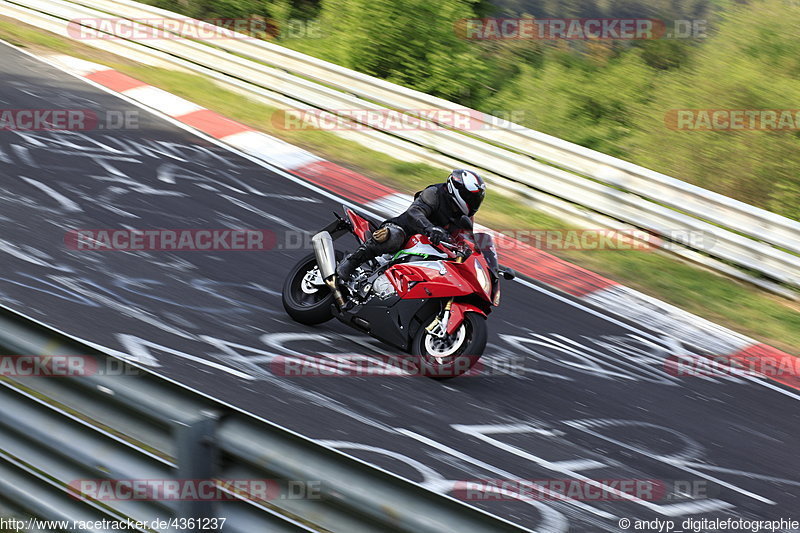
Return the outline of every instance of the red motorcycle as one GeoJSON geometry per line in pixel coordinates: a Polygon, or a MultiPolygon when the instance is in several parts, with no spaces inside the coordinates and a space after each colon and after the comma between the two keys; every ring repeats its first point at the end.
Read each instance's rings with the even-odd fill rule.
{"type": "Polygon", "coordinates": [[[296,321],[310,325],[322,323],[334,317],[349,325],[417,357],[415,363],[422,375],[442,379],[458,376],[470,370],[482,355],[487,341],[486,319],[493,307],[499,304],[499,278],[514,279],[514,271],[499,268],[492,238],[486,233],[475,233],[472,239],[461,239],[459,243],[445,242],[435,245],[424,235],[412,235],[399,252],[382,256],[361,265],[345,287],[340,287],[334,278],[336,266],[345,254],[334,250],[333,241],[350,232],[360,243],[368,239],[377,226],[345,207],[346,218],[339,217],[312,238],[314,252],[300,260],[290,272],[284,284],[282,298],[285,310],[296,321]]]}

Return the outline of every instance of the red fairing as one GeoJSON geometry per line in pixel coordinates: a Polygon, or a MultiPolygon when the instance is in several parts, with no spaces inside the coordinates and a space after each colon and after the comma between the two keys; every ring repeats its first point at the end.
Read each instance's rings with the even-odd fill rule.
{"type": "Polygon", "coordinates": [[[446,331],[448,335],[452,335],[462,323],[467,312],[476,312],[486,317],[486,313],[474,305],[462,302],[454,302],[450,311],[450,317],[448,322],[446,331]]]}
{"type": "Polygon", "coordinates": [[[362,242],[365,242],[367,238],[367,234],[370,230],[369,223],[367,220],[361,217],[351,210],[346,208],[346,213],[353,227],[353,230],[358,239],[362,242]]]}
{"type": "Polygon", "coordinates": [[[477,254],[473,254],[462,263],[448,263],[459,276],[460,278],[464,280],[470,288],[470,294],[474,294],[490,303],[491,299],[486,293],[476,277],[476,262],[480,262],[483,272],[488,276],[489,270],[481,255],[477,254]]]}
{"type": "MultiPolygon", "coordinates": [[[[443,261],[439,263],[445,270],[445,274],[441,274],[439,269],[421,266],[414,262],[403,264],[394,265],[385,272],[397,292],[402,298],[413,299],[458,297],[474,295],[491,303],[490,297],[480,285],[475,275],[475,262],[479,260],[480,255],[474,254],[463,263],[458,263],[443,261]]],[[[488,272],[488,268],[482,263],[484,272],[488,272]]]]}
{"type": "Polygon", "coordinates": [[[408,265],[396,265],[388,269],[384,272],[397,293],[402,297],[406,297],[410,287],[418,283],[427,279],[419,269],[408,268],[408,265]]]}
{"type": "Polygon", "coordinates": [[[413,263],[395,265],[386,271],[387,276],[400,296],[407,299],[444,298],[471,295],[474,291],[473,287],[467,282],[463,278],[454,267],[460,265],[442,262],[447,272],[443,275],[435,269],[418,266],[413,263]]]}

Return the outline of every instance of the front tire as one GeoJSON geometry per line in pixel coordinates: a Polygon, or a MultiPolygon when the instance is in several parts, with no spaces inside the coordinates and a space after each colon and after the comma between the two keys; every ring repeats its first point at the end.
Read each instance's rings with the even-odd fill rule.
{"type": "Polygon", "coordinates": [[[417,364],[422,375],[428,377],[441,380],[453,378],[464,374],[474,367],[482,355],[486,345],[488,336],[486,318],[481,314],[474,312],[467,312],[462,323],[456,331],[444,339],[440,339],[430,334],[423,326],[417,333],[412,341],[411,350],[412,354],[418,356],[417,364]]]}
{"type": "MultiPolygon", "coordinates": [[[[293,320],[308,325],[320,324],[329,320],[333,317],[331,307],[334,300],[332,290],[326,285],[320,285],[321,278],[319,275],[316,257],[313,252],[303,258],[295,265],[287,276],[282,291],[282,300],[283,306],[287,313],[293,320]]],[[[336,252],[337,264],[344,255],[340,252],[336,252]]]]}

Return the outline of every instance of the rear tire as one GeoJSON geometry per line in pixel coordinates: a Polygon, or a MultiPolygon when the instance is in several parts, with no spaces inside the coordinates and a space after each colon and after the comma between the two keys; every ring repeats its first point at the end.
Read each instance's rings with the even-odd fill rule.
{"type": "MultiPolygon", "coordinates": [[[[327,285],[318,286],[311,283],[311,279],[315,277],[314,272],[318,267],[315,254],[311,253],[300,260],[292,269],[287,276],[282,291],[282,300],[283,306],[289,316],[295,321],[309,325],[319,324],[330,320],[333,316],[331,308],[334,302],[333,293],[327,285]]],[[[340,252],[336,252],[337,264],[344,255],[340,252]]]]}
{"type": "Polygon", "coordinates": [[[433,336],[422,326],[411,343],[411,354],[418,356],[417,362],[421,375],[440,380],[450,379],[464,374],[473,368],[483,354],[487,342],[488,332],[485,317],[477,312],[467,312],[462,323],[454,333],[441,340],[433,336]]]}

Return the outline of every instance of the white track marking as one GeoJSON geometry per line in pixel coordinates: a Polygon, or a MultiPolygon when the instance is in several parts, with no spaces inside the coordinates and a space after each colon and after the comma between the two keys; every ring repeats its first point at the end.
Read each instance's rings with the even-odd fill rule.
{"type": "MultiPolygon", "coordinates": [[[[683,350],[679,340],[673,337],[660,337],[649,332],[643,329],[638,328],[619,319],[615,318],[572,299],[561,295],[551,290],[525,280],[520,278],[515,278],[515,281],[527,287],[544,294],[550,297],[570,305],[597,317],[648,338],[662,345],[666,342],[672,342],[676,343],[679,350],[683,350]]],[[[771,383],[769,380],[747,375],[742,378],[754,383],[778,392],[795,400],[800,400],[800,396],[796,393],[771,383]]]]}
{"type": "Polygon", "coordinates": [[[580,420],[566,421],[565,424],[578,430],[589,434],[606,441],[654,460],[658,461],[701,477],[761,502],[773,505],[777,503],[774,501],[709,475],[689,466],[685,460],[677,458],[669,459],[612,438],[590,429],[580,420]]]}
{"type": "MultiPolygon", "coordinates": [[[[74,73],[66,71],[58,65],[0,40],[23,54],[54,67],[107,93],[122,99],[135,106],[144,109],[154,115],[195,136],[238,155],[283,177],[322,196],[357,209],[376,218],[380,218],[377,214],[321,188],[287,172],[283,169],[244,152],[184,124],[139,102],[74,73]]],[[[516,279],[519,283],[602,319],[663,343],[663,339],[634,327],[629,324],[588,307],[554,292],[521,279],[516,279]]],[[[240,412],[247,412],[240,408],[160,374],[156,373],[169,381],[203,396],[212,399],[240,412]]],[[[800,400],[800,396],[764,380],[750,378],[754,382],[797,400],[800,400]]],[[[418,440],[428,440],[423,437],[404,430],[398,431],[418,440]]],[[[584,506],[594,514],[601,512],[589,506],[584,506]]],[[[469,458],[472,461],[476,461],[494,469],[491,465],[469,458]]],[[[378,468],[388,474],[399,477],[385,470],[378,468]]],[[[438,444],[433,441],[428,441],[429,445],[438,444]]],[[[255,417],[261,420],[267,422],[263,417],[255,417]]],[[[104,347],[102,351],[109,351],[104,347]]]]}
{"type": "Polygon", "coordinates": [[[480,431],[485,433],[512,434],[524,432],[548,436],[559,436],[564,433],[549,429],[541,428],[527,424],[503,424],[499,425],[495,424],[477,425],[461,425],[457,424],[450,427],[462,432],[475,431],[480,431]]]}
{"type": "Polygon", "coordinates": [[[453,488],[455,481],[447,479],[434,469],[417,460],[397,452],[379,447],[349,441],[329,440],[316,440],[315,442],[324,446],[336,449],[349,449],[377,453],[397,460],[410,466],[422,476],[423,480],[419,484],[437,492],[445,493],[453,488]]]}
{"type": "MultiPolygon", "coordinates": [[[[446,445],[404,428],[394,428],[396,432],[403,435],[411,438],[463,461],[499,475],[507,479],[515,479],[519,477],[510,472],[470,456],[446,445]]],[[[593,507],[587,504],[577,500],[567,498],[560,494],[554,494],[547,489],[532,483],[530,488],[538,490],[565,503],[568,503],[587,512],[605,519],[614,520],[618,518],[616,515],[610,513],[593,507]]]]}
{"type": "Polygon", "coordinates": [[[144,104],[78,74],[65,70],[58,64],[45,58],[39,57],[25,50],[20,49],[0,39],[1,43],[13,48],[19,52],[84,82],[106,93],[110,94],[152,114],[189,133],[195,137],[199,138],[233,153],[246,160],[268,169],[274,173],[324,197],[357,210],[377,219],[381,219],[380,215],[368,209],[361,205],[339,196],[290,173],[285,169],[274,164],[240,150],[222,141],[200,131],[144,104]]]}
{"type": "Polygon", "coordinates": [[[565,467],[562,462],[552,462],[517,447],[488,436],[494,433],[508,433],[502,430],[485,432],[480,430],[483,426],[461,426],[452,426],[458,430],[502,450],[532,462],[544,468],[584,482],[589,485],[596,487],[608,493],[616,495],[619,499],[623,499],[642,506],[654,512],[667,516],[680,516],[687,513],[707,512],[712,510],[727,509],[735,506],[731,504],[720,500],[708,500],[700,502],[691,502],[676,504],[659,505],[640,498],[578,473],[578,471],[565,467]]]}
{"type": "Polygon", "coordinates": [[[741,476],[753,479],[760,479],[766,481],[795,486],[800,486],[800,481],[791,480],[772,476],[766,476],[750,472],[734,469],[725,468],[701,463],[686,462],[687,466],[695,467],[700,469],[741,476]]]}
{"type": "MultiPolygon", "coordinates": [[[[286,170],[236,148],[222,141],[201,132],[175,119],[125,95],[107,88],[78,74],[65,70],[56,63],[22,50],[0,39],[0,43],[5,44],[30,57],[47,64],[65,73],[83,81],[107,93],[111,94],[151,113],[190,133],[211,143],[237,154],[241,157],[269,169],[275,173],[323,196],[349,206],[377,219],[382,218],[378,214],[362,206],[334,194],[287,172],[286,170]]],[[[653,339],[660,343],[664,342],[663,338],[658,337],[615,318],[609,316],[549,290],[517,277],[517,282],[523,285],[615,324],[653,339]]],[[[800,395],[787,390],[772,383],[765,379],[760,379],[753,376],[746,376],[746,379],[800,401],[800,395]]]]}
{"type": "Polygon", "coordinates": [[[552,465],[556,465],[560,468],[576,471],[590,470],[595,469],[604,468],[608,466],[607,464],[597,461],[589,459],[578,459],[574,460],[564,460],[551,462],[552,465]]]}
{"type": "Polygon", "coordinates": [[[31,185],[37,188],[58,202],[63,207],[65,211],[72,212],[83,212],[83,210],[77,203],[45,184],[29,178],[20,176],[22,179],[31,185]]]}

